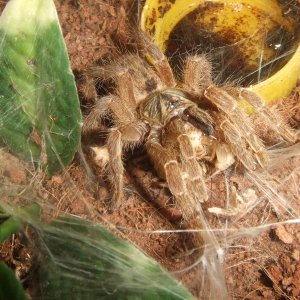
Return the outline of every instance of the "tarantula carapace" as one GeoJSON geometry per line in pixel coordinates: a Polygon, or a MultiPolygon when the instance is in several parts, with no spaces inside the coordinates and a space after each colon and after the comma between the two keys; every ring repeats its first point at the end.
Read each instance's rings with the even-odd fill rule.
{"type": "Polygon", "coordinates": [[[266,167],[268,160],[266,148],[255,132],[250,118],[240,106],[239,101],[246,101],[252,105],[266,124],[283,139],[289,142],[294,142],[294,134],[263,102],[257,95],[245,89],[218,87],[213,83],[211,63],[204,56],[194,55],[186,58],[180,82],[176,80],[167,59],[150,40],[141,33],[140,37],[142,49],[139,54],[127,54],[103,66],[92,69],[88,74],[97,78],[113,80],[115,85],[114,92],[97,100],[94,108],[85,120],[84,130],[88,130],[97,127],[99,120],[108,116],[114,125],[109,129],[105,147],[109,156],[107,162],[110,179],[114,189],[112,204],[115,208],[120,207],[123,191],[123,158],[124,150],[138,146],[144,146],[159,176],[167,182],[169,188],[185,217],[195,217],[194,205],[207,199],[207,190],[205,181],[209,174],[225,170],[234,165],[252,171],[259,167],[266,167]]]}

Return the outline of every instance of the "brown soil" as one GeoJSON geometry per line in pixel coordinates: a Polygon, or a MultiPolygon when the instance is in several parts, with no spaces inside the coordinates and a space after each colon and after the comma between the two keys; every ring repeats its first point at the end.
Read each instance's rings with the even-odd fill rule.
{"type": "MultiPolygon", "coordinates": [[[[172,272],[198,299],[208,299],[206,282],[202,279],[207,276],[200,263],[193,265],[198,257],[197,252],[190,251],[194,246],[188,233],[175,232],[188,226],[181,222],[181,213],[173,202],[168,191],[157,178],[143,152],[136,152],[126,162],[127,171],[126,178],[126,199],[119,211],[109,212],[107,202],[111,199],[106,180],[99,168],[93,164],[91,154],[84,148],[86,163],[79,154],[64,173],[45,180],[39,187],[40,193],[46,201],[61,211],[73,214],[97,221],[106,220],[116,225],[122,231],[121,236],[131,241],[157,260],[168,270],[172,272]],[[154,232],[159,230],[167,233],[154,232]]],[[[226,188],[223,176],[216,176],[209,183],[211,192],[209,200],[202,206],[210,228],[221,229],[217,234],[221,247],[225,252],[225,262],[223,268],[230,297],[237,299],[300,299],[300,228],[298,224],[267,226],[263,228],[263,224],[269,224],[296,218],[300,212],[300,197],[298,183],[300,179],[299,158],[293,158],[285,161],[285,165],[273,172],[268,182],[275,182],[282,197],[286,196],[289,201],[290,210],[286,211],[278,206],[272,207],[252,181],[237,175],[232,178],[238,186],[239,191],[254,189],[261,200],[250,213],[244,216],[240,213],[228,218],[216,216],[208,212],[208,207],[226,207],[226,188]]],[[[56,0],[56,4],[64,35],[79,90],[83,111],[87,113],[94,102],[99,87],[94,87],[85,75],[85,71],[107,56],[116,55],[130,42],[130,25],[138,14],[139,5],[133,0],[76,0],[62,1],[56,0]]],[[[22,235],[17,235],[11,240],[6,242],[0,246],[0,256],[14,268],[19,269],[18,259],[25,268],[28,263],[22,253],[26,253],[30,258],[30,251],[22,242],[22,235]]],[[[1,177],[16,185],[25,184],[32,174],[12,164],[1,168],[1,177]]],[[[298,90],[286,100],[295,108],[300,102],[298,90]]],[[[83,147],[95,142],[95,137],[93,142],[83,141],[83,147]]],[[[294,110],[295,118],[299,115],[299,111],[294,110]]]]}

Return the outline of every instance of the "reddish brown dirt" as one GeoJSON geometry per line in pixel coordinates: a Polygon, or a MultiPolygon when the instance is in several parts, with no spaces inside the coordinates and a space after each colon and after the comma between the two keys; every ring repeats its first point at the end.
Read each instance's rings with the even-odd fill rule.
{"type": "MultiPolygon", "coordinates": [[[[122,230],[121,236],[130,240],[161,263],[164,267],[174,273],[179,280],[199,299],[207,299],[202,284],[201,267],[188,268],[198,256],[188,251],[193,247],[189,234],[171,233],[154,233],[155,230],[174,230],[187,227],[181,221],[181,215],[175,204],[169,198],[169,193],[160,184],[143,153],[137,153],[140,157],[139,163],[135,164],[131,160],[127,160],[126,197],[121,210],[111,213],[108,209],[110,195],[106,180],[101,171],[93,164],[90,156],[86,152],[89,169],[87,169],[82,157],[78,156],[64,173],[45,180],[39,187],[39,192],[44,198],[47,205],[54,206],[61,211],[77,215],[100,222],[104,219],[116,225],[122,230]],[[139,188],[140,183],[147,187],[148,193],[144,194],[139,188]]],[[[208,212],[208,208],[214,206],[225,207],[226,189],[223,176],[218,176],[209,183],[211,192],[208,202],[202,206],[211,228],[225,228],[225,225],[236,231],[234,240],[225,241],[220,234],[221,245],[226,252],[224,270],[229,293],[233,299],[300,299],[300,230],[297,224],[279,226],[258,231],[251,230],[252,227],[289,219],[287,213],[277,214],[263,199],[247,216],[237,216],[230,218],[216,217],[208,212]],[[250,228],[245,235],[239,231],[241,227],[250,228]]],[[[96,64],[105,56],[119,53],[119,49],[129,41],[129,19],[135,19],[138,8],[134,0],[114,0],[106,1],[94,0],[60,1],[55,1],[81,98],[82,106],[86,112],[94,102],[96,89],[83,74],[88,68],[96,64]]],[[[281,190],[283,195],[288,196],[295,214],[300,215],[298,183],[300,179],[300,171],[294,172],[295,166],[299,165],[300,159],[291,159],[272,176],[278,180],[277,185],[293,173],[281,190]]],[[[31,174],[26,170],[20,171],[12,165],[3,167],[0,176],[15,184],[26,184],[31,174]]],[[[9,241],[0,246],[0,256],[14,268],[18,265],[11,265],[12,241],[9,241]]],[[[239,176],[234,176],[240,190],[254,187],[254,184],[239,176]]],[[[289,98],[293,108],[300,104],[298,91],[289,98]]],[[[297,124],[298,111],[293,115],[297,124]]]]}

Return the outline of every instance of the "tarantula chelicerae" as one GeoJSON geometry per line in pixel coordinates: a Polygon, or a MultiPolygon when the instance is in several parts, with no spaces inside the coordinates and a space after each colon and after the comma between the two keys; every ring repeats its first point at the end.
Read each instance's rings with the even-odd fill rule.
{"type": "Polygon", "coordinates": [[[191,218],[195,215],[193,203],[202,202],[207,198],[207,190],[205,180],[210,173],[223,171],[234,165],[252,171],[259,167],[266,167],[268,160],[267,152],[263,143],[256,134],[250,119],[244,110],[240,108],[239,101],[246,101],[251,104],[269,127],[283,139],[289,142],[294,142],[294,133],[272,112],[268,109],[257,95],[245,89],[229,88],[221,88],[214,85],[212,78],[212,68],[210,62],[203,56],[195,55],[186,57],[181,83],[176,80],[167,59],[149,39],[141,34],[142,51],[139,55],[127,54],[102,67],[98,67],[90,71],[90,75],[104,79],[113,79],[115,86],[114,93],[98,99],[94,108],[85,120],[84,130],[88,130],[95,127],[102,118],[110,116],[113,126],[109,129],[106,146],[109,155],[108,164],[110,179],[114,189],[112,204],[115,208],[120,207],[123,190],[123,174],[124,170],[122,158],[125,149],[142,145],[146,150],[159,176],[166,181],[171,192],[182,210],[185,217],[191,218]]]}

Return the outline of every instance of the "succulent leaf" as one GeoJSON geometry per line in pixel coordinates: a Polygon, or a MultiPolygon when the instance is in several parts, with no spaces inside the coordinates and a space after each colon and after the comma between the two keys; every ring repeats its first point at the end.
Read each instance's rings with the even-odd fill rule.
{"type": "Polygon", "coordinates": [[[21,284],[17,279],[14,274],[13,271],[2,262],[0,262],[0,299],[5,300],[5,299],[14,300],[28,300],[29,298],[27,297],[25,292],[21,284]]]}
{"type": "Polygon", "coordinates": [[[39,235],[42,241],[43,248],[39,273],[40,286],[36,296],[39,299],[122,299],[132,300],[136,299],[155,300],[194,300],[193,296],[182,286],[166,272],[152,259],[128,242],[121,239],[101,226],[73,217],[64,217],[56,220],[41,230],[39,235]]]}
{"type": "Polygon", "coordinates": [[[11,0],[5,8],[0,18],[0,67],[0,136],[12,152],[24,159],[42,165],[50,175],[60,170],[72,160],[79,144],[80,139],[81,117],[77,92],[66,49],[53,0],[11,0]]]}

